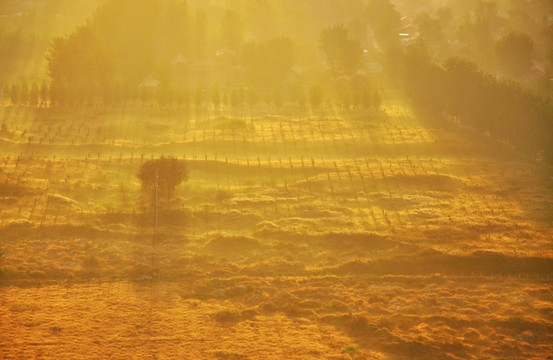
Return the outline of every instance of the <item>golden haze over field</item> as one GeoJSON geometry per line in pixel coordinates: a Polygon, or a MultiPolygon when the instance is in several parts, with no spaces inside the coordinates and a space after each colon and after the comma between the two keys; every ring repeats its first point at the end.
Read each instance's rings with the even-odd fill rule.
{"type": "Polygon", "coordinates": [[[0,1],[0,359],[545,359],[553,357],[553,4],[547,0],[400,0],[36,0],[0,1]]]}

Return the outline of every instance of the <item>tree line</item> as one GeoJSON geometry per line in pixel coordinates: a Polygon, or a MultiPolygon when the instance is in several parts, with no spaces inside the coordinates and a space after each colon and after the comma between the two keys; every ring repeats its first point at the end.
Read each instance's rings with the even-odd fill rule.
{"type": "Polygon", "coordinates": [[[433,61],[427,47],[422,43],[417,43],[410,46],[394,51],[389,54],[394,64],[393,72],[395,80],[415,108],[426,117],[442,119],[447,118],[478,131],[507,142],[518,149],[537,158],[553,163],[553,100],[521,86],[518,82],[499,78],[493,74],[482,71],[471,61],[453,56],[440,64],[433,61]]]}
{"type": "Polygon", "coordinates": [[[223,110],[230,108],[250,109],[260,105],[268,106],[277,110],[287,106],[292,106],[304,110],[308,108],[315,110],[334,107],[344,110],[378,110],[382,103],[380,91],[366,81],[323,86],[318,83],[311,84],[305,88],[297,84],[286,89],[277,88],[271,89],[262,88],[258,89],[244,86],[220,87],[216,86],[204,88],[200,87],[193,89],[162,84],[157,88],[126,86],[122,83],[111,83],[96,91],[77,88],[71,85],[48,84],[48,82],[28,84],[24,82],[4,85],[2,93],[5,105],[38,108],[75,108],[135,107],[156,106],[162,108],[203,109],[223,110]]]}
{"type": "MultiPolygon", "coordinates": [[[[255,88],[261,93],[283,93],[285,97],[295,98],[301,103],[312,84],[331,82],[342,75],[350,84],[345,95],[335,101],[348,108],[348,103],[367,103],[366,99],[377,99],[367,76],[358,72],[369,59],[366,49],[370,42],[359,28],[369,26],[365,21],[354,27],[342,23],[326,24],[307,35],[297,33],[290,37],[295,25],[289,24],[279,33],[266,33],[263,29],[267,24],[256,24],[253,19],[262,12],[269,22],[276,21],[276,8],[287,8],[287,2],[246,2],[242,11],[232,7],[206,10],[202,4],[193,9],[186,1],[122,0],[111,0],[99,9],[88,24],[78,28],[71,35],[54,38],[47,55],[50,99],[52,104],[99,101],[105,104],[125,102],[130,99],[154,99],[162,103],[194,101],[196,89],[232,88],[236,87],[255,88]]],[[[369,0],[370,7],[360,0],[358,6],[371,14],[368,18],[381,44],[396,42],[400,16],[388,0],[369,0]]],[[[318,4],[320,8],[328,8],[332,2],[323,1],[318,4]]],[[[317,4],[310,4],[314,11],[317,4]]]]}

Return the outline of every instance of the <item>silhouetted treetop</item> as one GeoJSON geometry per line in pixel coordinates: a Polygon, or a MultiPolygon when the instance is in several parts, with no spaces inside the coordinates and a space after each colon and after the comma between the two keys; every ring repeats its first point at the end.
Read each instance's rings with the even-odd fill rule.
{"type": "Polygon", "coordinates": [[[189,174],[184,161],[171,157],[160,157],[162,158],[147,161],[142,164],[137,175],[142,184],[143,188],[155,188],[156,185],[166,193],[168,202],[174,192],[175,187],[184,181],[188,181],[189,174]]]}
{"type": "Polygon", "coordinates": [[[528,34],[517,32],[510,32],[495,43],[495,52],[498,58],[500,64],[504,69],[508,73],[515,76],[522,76],[529,70],[534,44],[533,40],[528,34]]]}
{"type": "Polygon", "coordinates": [[[322,30],[320,37],[320,45],[325,54],[329,66],[336,72],[341,72],[349,74],[354,74],[357,70],[361,62],[362,54],[362,50],[359,41],[350,37],[349,30],[342,24],[338,24],[331,27],[327,27],[322,30]]]}

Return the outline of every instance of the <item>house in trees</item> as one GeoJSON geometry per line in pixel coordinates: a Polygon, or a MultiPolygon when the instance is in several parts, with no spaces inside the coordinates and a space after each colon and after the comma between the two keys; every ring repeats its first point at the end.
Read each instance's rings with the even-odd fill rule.
{"type": "Polygon", "coordinates": [[[150,76],[142,80],[138,86],[140,98],[142,102],[146,102],[149,100],[153,99],[158,92],[162,85],[160,81],[150,76]]]}
{"type": "Polygon", "coordinates": [[[139,88],[142,89],[147,89],[154,90],[159,89],[161,85],[161,81],[158,80],[151,77],[150,77],[143,79],[139,85],[139,88]]]}

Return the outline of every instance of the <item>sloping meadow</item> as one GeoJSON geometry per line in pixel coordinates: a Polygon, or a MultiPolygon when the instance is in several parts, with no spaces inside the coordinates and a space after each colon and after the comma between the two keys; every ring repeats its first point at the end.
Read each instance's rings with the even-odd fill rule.
{"type": "Polygon", "coordinates": [[[155,117],[156,137],[150,140],[130,111],[117,122],[106,115],[97,115],[96,122],[81,126],[75,118],[52,119],[51,129],[30,124],[30,132],[52,140],[29,145],[22,142],[14,125],[0,165],[0,244],[3,255],[0,294],[1,357],[28,357],[35,353],[73,358],[84,343],[97,358],[117,355],[128,358],[173,352],[184,357],[223,359],[288,358],[371,358],[378,359],[543,358],[551,353],[553,302],[551,286],[553,268],[550,179],[542,167],[512,155],[485,150],[498,144],[475,143],[443,129],[426,129],[399,117],[370,116],[358,120],[329,117],[251,117],[248,121],[216,117],[203,122],[187,120],[190,114],[155,117]],[[159,196],[157,210],[151,193],[141,185],[136,175],[142,163],[162,155],[184,160],[191,178],[176,188],[174,197],[159,196]],[[134,138],[125,131],[134,126],[141,127],[134,138]]]}

